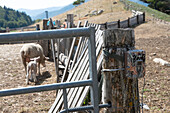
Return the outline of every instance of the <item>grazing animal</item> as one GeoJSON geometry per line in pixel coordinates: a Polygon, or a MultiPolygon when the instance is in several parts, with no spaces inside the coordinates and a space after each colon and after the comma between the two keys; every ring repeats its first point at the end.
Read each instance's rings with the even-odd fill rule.
{"type": "Polygon", "coordinates": [[[32,62],[32,60],[28,63],[27,68],[26,81],[27,86],[29,83],[29,73],[31,70],[31,81],[34,81],[36,84],[37,80],[36,78],[37,72],[37,63],[40,59],[40,57],[36,57],[38,58],[34,58],[32,62]]]}
{"type": "Polygon", "coordinates": [[[27,44],[23,45],[23,46],[20,51],[21,59],[23,64],[25,68],[25,71],[27,74],[26,70],[27,62],[30,62],[30,58],[40,57],[39,61],[38,62],[38,72],[40,76],[40,64],[41,64],[45,67],[46,66],[45,63],[46,58],[43,53],[43,49],[39,44],[33,43],[29,43],[31,44],[27,44]]]}

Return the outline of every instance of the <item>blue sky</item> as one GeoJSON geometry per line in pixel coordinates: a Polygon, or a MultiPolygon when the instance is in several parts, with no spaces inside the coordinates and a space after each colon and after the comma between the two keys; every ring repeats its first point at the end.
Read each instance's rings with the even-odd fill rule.
{"type": "Polygon", "coordinates": [[[0,6],[4,7],[2,6],[6,5],[4,6],[15,9],[21,9],[19,8],[30,9],[40,9],[44,8],[53,7],[64,6],[72,3],[77,0],[0,0],[0,6]]]}

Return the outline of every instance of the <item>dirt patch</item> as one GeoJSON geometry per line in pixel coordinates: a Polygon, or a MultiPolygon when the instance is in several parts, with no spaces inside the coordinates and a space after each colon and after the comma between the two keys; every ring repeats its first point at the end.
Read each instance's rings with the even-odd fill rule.
{"type": "MultiPolygon", "coordinates": [[[[35,83],[30,83],[30,85],[26,85],[25,76],[25,71],[23,66],[21,63],[20,56],[19,52],[23,44],[14,44],[12,45],[0,45],[0,65],[1,63],[0,70],[0,90],[4,89],[17,88],[22,87],[35,86],[35,83]]],[[[0,98],[0,109],[1,113],[12,113],[23,112],[25,111],[26,113],[39,112],[39,113],[46,112],[48,111],[55,99],[55,91],[47,91],[49,92],[44,92],[28,94],[14,96],[4,97],[0,98]]],[[[36,84],[39,85],[55,83],[56,77],[55,73],[54,64],[53,62],[46,61],[46,68],[41,68],[41,75],[39,76],[37,76],[38,81],[40,81],[36,84]]]]}
{"type": "Polygon", "coordinates": [[[144,23],[140,25],[135,28],[135,37],[136,39],[143,38],[151,38],[166,37],[170,37],[170,26],[167,24],[159,24],[155,21],[152,20],[152,18],[147,17],[147,21],[144,23]]]}
{"type": "MultiPolygon", "coordinates": [[[[164,112],[166,113],[170,112],[170,105],[169,101],[170,97],[169,98],[170,92],[169,88],[170,80],[170,67],[162,66],[159,64],[154,63],[153,60],[155,58],[161,58],[169,62],[170,62],[170,37],[157,37],[153,38],[145,38],[137,39],[136,42],[136,47],[142,49],[146,51],[146,63],[147,67],[146,70],[146,74],[145,78],[146,84],[144,88],[144,96],[143,94],[144,99],[143,103],[147,104],[149,106],[150,110],[143,110],[146,112],[158,113],[158,112],[162,113],[164,112]]],[[[143,79],[140,79],[139,85],[140,87],[140,96],[142,96],[143,83],[143,79]]]]}

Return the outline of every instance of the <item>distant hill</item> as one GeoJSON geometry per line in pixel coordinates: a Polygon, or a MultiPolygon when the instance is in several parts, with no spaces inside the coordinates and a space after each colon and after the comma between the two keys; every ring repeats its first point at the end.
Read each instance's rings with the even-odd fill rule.
{"type": "MultiPolygon", "coordinates": [[[[71,4],[69,5],[64,7],[59,10],[52,11],[50,12],[49,10],[48,15],[49,18],[63,13],[75,7],[71,4]]],[[[37,19],[44,19],[46,17],[45,12],[42,13],[34,17],[35,21],[37,19]]]]}
{"type": "MultiPolygon", "coordinates": [[[[68,5],[58,10],[53,11],[49,11],[48,9],[48,17],[50,18],[63,13],[72,9],[75,7],[73,4],[69,4],[71,5],[68,5]]],[[[42,13],[34,17],[35,21],[37,19],[44,19],[46,17],[45,12],[42,13]]],[[[89,0],[85,0],[85,2],[91,1],[89,0]]]]}
{"type": "Polygon", "coordinates": [[[32,19],[35,20],[35,17],[40,14],[44,13],[45,11],[49,11],[49,12],[61,9],[63,7],[49,7],[51,8],[37,9],[33,10],[29,9],[18,9],[18,11],[24,12],[30,16],[31,16],[32,19]]]}
{"type": "Polygon", "coordinates": [[[5,6],[2,8],[0,5],[0,29],[1,27],[5,28],[7,27],[11,28],[15,28],[20,27],[27,26],[33,23],[33,22],[30,16],[29,17],[26,13],[22,12],[16,11],[10,8],[8,8],[5,6]]]}

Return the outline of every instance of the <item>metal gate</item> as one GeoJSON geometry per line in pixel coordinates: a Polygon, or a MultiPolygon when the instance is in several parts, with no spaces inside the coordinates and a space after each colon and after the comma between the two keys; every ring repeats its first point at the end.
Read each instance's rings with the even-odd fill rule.
{"type": "MultiPolygon", "coordinates": [[[[64,107],[65,110],[61,111],[64,112],[72,112],[76,111],[87,110],[88,109],[93,110],[94,113],[99,113],[99,107],[98,88],[97,69],[96,62],[96,58],[95,39],[95,31],[94,27],[88,27],[86,28],[79,28],[65,29],[53,30],[33,31],[26,32],[8,33],[4,33],[0,34],[0,43],[18,42],[23,41],[41,40],[45,40],[63,38],[73,37],[84,36],[89,37],[88,40],[89,59],[90,73],[90,79],[86,80],[73,82],[63,83],[57,83],[45,85],[36,86],[19,88],[3,90],[0,91],[0,97],[15,95],[31,93],[45,91],[55,90],[59,89],[63,89],[64,107]],[[91,88],[91,99],[92,105],[88,106],[84,106],[79,108],[75,108],[69,109],[67,105],[67,97],[66,88],[80,87],[82,86],[90,86],[91,88]]],[[[108,105],[100,105],[100,107],[108,107],[108,105]]]]}

